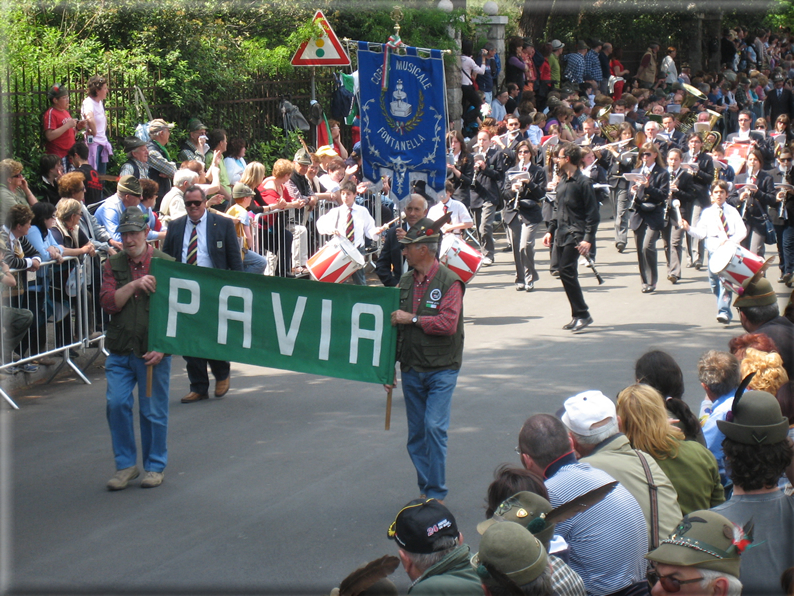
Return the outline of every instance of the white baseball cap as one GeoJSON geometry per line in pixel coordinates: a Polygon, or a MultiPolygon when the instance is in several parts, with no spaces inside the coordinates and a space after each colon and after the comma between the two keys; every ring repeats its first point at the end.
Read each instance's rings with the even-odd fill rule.
{"type": "Polygon", "coordinates": [[[564,403],[565,412],[562,416],[562,421],[569,430],[581,436],[592,436],[600,431],[601,427],[590,428],[594,425],[607,419],[616,419],[616,411],[615,404],[601,392],[596,390],[591,390],[576,395],[567,399],[564,403]]]}

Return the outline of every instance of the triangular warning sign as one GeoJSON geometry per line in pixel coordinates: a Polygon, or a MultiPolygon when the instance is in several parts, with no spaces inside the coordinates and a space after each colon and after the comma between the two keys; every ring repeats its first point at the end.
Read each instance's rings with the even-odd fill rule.
{"type": "Polygon", "coordinates": [[[319,9],[314,16],[313,22],[318,23],[325,32],[321,37],[314,37],[302,43],[291,60],[292,66],[346,66],[351,64],[350,59],[324,15],[319,9]]]}

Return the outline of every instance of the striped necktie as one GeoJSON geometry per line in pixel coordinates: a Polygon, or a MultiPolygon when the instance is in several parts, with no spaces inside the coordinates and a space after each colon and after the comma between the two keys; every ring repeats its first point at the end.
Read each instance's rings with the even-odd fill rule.
{"type": "Polygon", "coordinates": [[[449,209],[448,204],[449,203],[444,203],[443,208],[443,214],[445,215],[447,214],[449,209]]]}
{"type": "Polygon", "coordinates": [[[197,227],[199,222],[192,222],[193,228],[189,239],[187,259],[187,264],[192,265],[196,265],[197,263],[198,243],[197,232],[197,227]]]}
{"type": "Polygon", "coordinates": [[[721,206],[719,209],[719,217],[722,225],[726,234],[726,235],[730,236],[727,222],[726,218],[724,214],[724,210],[721,206]]]}
{"type": "Polygon", "coordinates": [[[352,208],[348,208],[347,220],[346,229],[346,237],[350,242],[355,244],[355,235],[353,218],[352,213],[352,208]]]}

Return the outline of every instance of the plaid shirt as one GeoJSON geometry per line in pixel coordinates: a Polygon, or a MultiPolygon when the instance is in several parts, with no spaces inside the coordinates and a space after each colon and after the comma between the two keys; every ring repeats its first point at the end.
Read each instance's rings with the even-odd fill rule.
{"type": "Polygon", "coordinates": [[[583,82],[583,78],[585,66],[584,57],[576,51],[567,55],[566,67],[564,73],[564,77],[569,81],[575,84],[580,84],[583,82]]]}
{"type": "Polygon", "coordinates": [[[599,57],[592,49],[587,52],[584,61],[584,72],[583,76],[585,80],[592,80],[596,82],[602,82],[602,72],[599,57]]]}
{"type": "Polygon", "coordinates": [[[582,578],[561,559],[553,555],[549,555],[549,560],[552,571],[552,590],[556,596],[586,596],[586,590],[582,578]]]}
{"type": "MultiPolygon", "coordinates": [[[[115,294],[117,290],[117,283],[111,267],[110,258],[104,262],[102,278],[102,285],[100,295],[100,303],[103,309],[109,314],[117,314],[123,309],[116,306],[115,299],[115,294]]],[[[149,244],[141,262],[136,262],[128,258],[133,281],[141,278],[149,273],[151,260],[154,248],[149,244]]],[[[140,297],[140,293],[136,291],[134,297],[140,297]]]]}
{"type": "MultiPolygon", "coordinates": [[[[462,283],[455,282],[447,291],[441,299],[437,315],[418,316],[418,325],[427,335],[452,336],[456,331],[462,307],[462,283]]],[[[416,312],[424,296],[428,286],[439,269],[439,263],[436,259],[424,279],[420,279],[421,275],[414,269],[413,273],[414,281],[413,307],[412,312],[416,312]]]]}

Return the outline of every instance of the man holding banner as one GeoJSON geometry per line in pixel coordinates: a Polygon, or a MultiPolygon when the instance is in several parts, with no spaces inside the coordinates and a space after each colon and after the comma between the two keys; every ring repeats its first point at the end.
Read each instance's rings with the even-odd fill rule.
{"type": "Polygon", "coordinates": [[[174,259],[147,244],[148,215],[136,206],[130,206],[120,215],[118,231],[122,236],[123,250],[105,261],[100,298],[102,307],[111,316],[104,345],[110,353],[105,363],[107,382],[107,416],[110,429],[117,471],[106,485],[112,491],[125,489],[130,481],[139,476],[133,421],[134,387],[138,384],[139,398],[141,446],[143,465],[146,474],[140,486],[147,488],[159,486],[163,480],[163,471],[167,462],[167,431],[171,357],[157,351],[148,351],[149,307],[149,296],[156,291],[156,280],[150,273],[151,258],[174,259]],[[147,395],[147,370],[152,367],[151,395],[147,395]]]}
{"type": "MultiPolygon", "coordinates": [[[[407,448],[416,470],[421,496],[443,500],[448,492],[445,482],[445,467],[447,447],[447,432],[450,420],[451,400],[461,365],[464,339],[462,301],[465,288],[458,276],[439,263],[436,257],[440,235],[432,220],[424,217],[415,224],[400,241],[407,264],[414,269],[403,274],[400,281],[400,308],[391,314],[392,325],[398,327],[397,358],[401,365],[402,381],[408,424],[408,437],[407,448]]],[[[393,386],[385,386],[389,391],[393,386]]]]}

